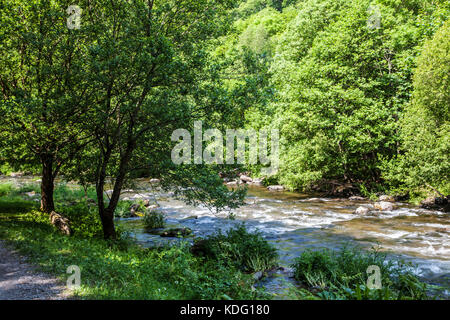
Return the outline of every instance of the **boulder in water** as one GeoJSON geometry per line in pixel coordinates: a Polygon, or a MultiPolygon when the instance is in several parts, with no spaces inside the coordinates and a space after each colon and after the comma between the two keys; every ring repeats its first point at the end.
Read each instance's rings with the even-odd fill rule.
{"type": "Polygon", "coordinates": [[[241,182],[246,183],[250,183],[254,180],[252,178],[246,175],[241,175],[240,178],[241,182]]]}
{"type": "Polygon", "coordinates": [[[354,214],[363,215],[365,215],[369,213],[370,211],[370,209],[366,207],[361,206],[359,207],[355,210],[354,214]]]}
{"type": "Polygon", "coordinates": [[[381,202],[395,202],[395,198],[393,196],[387,195],[381,195],[378,200],[381,202]]]}
{"type": "Polygon", "coordinates": [[[447,197],[430,197],[426,199],[421,202],[421,208],[427,209],[430,210],[436,210],[446,212],[450,212],[450,201],[449,203],[450,196],[445,196],[447,197]]]}
{"type": "Polygon", "coordinates": [[[374,208],[380,211],[390,211],[394,210],[394,207],[392,203],[391,202],[381,201],[379,202],[374,203],[374,208]]]}

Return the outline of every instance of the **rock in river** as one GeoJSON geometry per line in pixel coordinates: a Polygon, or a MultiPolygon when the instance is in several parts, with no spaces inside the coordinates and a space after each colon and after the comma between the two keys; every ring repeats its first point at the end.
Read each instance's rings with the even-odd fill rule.
{"type": "Polygon", "coordinates": [[[390,211],[394,210],[394,207],[392,203],[384,201],[382,201],[374,203],[374,208],[381,211],[390,211]]]}
{"type": "Polygon", "coordinates": [[[450,196],[445,196],[447,197],[439,197],[433,198],[435,197],[430,197],[426,199],[421,202],[421,208],[427,209],[430,210],[437,210],[445,212],[450,212],[450,201],[449,203],[450,196]]]}
{"type": "Polygon", "coordinates": [[[240,178],[241,182],[244,183],[250,183],[254,180],[252,178],[246,175],[241,175],[240,178]]]}
{"type": "Polygon", "coordinates": [[[349,197],[349,200],[352,201],[362,201],[367,200],[363,197],[359,196],[353,196],[349,197]]]}
{"type": "Polygon", "coordinates": [[[359,207],[355,210],[354,214],[363,215],[365,215],[369,213],[370,211],[370,209],[366,207],[361,206],[359,207]]]}
{"type": "Polygon", "coordinates": [[[395,202],[395,198],[393,196],[387,195],[381,195],[378,200],[382,202],[395,202]]]}

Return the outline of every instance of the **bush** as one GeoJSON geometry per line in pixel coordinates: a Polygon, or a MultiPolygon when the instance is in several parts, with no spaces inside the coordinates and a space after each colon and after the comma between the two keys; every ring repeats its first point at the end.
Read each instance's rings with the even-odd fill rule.
{"type": "Polygon", "coordinates": [[[427,285],[419,281],[410,270],[411,265],[404,264],[401,262],[397,265],[386,259],[386,255],[374,249],[368,252],[355,247],[345,247],[338,251],[326,249],[319,251],[306,250],[293,264],[295,279],[309,290],[316,293],[320,297],[326,299],[420,299],[426,299],[427,285]],[[368,275],[367,271],[369,266],[379,266],[382,289],[368,289],[367,284],[368,275]]]}
{"type": "Polygon", "coordinates": [[[243,224],[236,228],[229,230],[226,234],[222,234],[221,231],[210,237],[196,242],[193,250],[211,259],[218,261],[227,266],[233,266],[245,272],[252,272],[268,270],[276,266],[278,255],[276,249],[263,238],[260,233],[249,233],[243,224]]]}
{"type": "Polygon", "coordinates": [[[133,203],[132,201],[126,200],[121,200],[123,201],[119,201],[116,208],[115,213],[114,213],[116,217],[125,218],[130,217],[131,215],[131,213],[130,208],[133,203]]]}
{"type": "Polygon", "coordinates": [[[146,228],[151,229],[163,228],[165,227],[164,214],[161,212],[156,210],[152,210],[150,211],[145,213],[143,221],[146,228]]]}
{"type": "Polygon", "coordinates": [[[68,218],[70,222],[70,226],[73,231],[74,235],[82,237],[102,237],[103,235],[102,226],[97,207],[90,207],[84,203],[80,203],[75,205],[62,207],[56,210],[68,218]]]}
{"type": "Polygon", "coordinates": [[[12,191],[13,187],[12,183],[4,183],[0,184],[0,196],[4,196],[8,194],[12,191]]]}

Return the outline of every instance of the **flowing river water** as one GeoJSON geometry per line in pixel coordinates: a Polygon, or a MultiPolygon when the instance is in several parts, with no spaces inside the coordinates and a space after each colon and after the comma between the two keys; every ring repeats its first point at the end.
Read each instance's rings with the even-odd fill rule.
{"type": "MultiPolygon", "coordinates": [[[[262,187],[250,187],[246,201],[246,205],[234,211],[235,220],[228,219],[228,213],[216,214],[201,206],[189,206],[167,194],[160,192],[129,193],[124,195],[123,199],[155,199],[166,216],[168,225],[172,227],[187,227],[192,229],[194,237],[204,237],[213,233],[220,229],[224,231],[243,222],[250,231],[258,231],[279,250],[281,270],[262,280],[260,284],[281,298],[289,283],[294,283],[289,274],[289,268],[292,263],[304,250],[324,248],[338,249],[345,245],[358,245],[366,248],[377,247],[388,252],[388,258],[403,260],[415,264],[414,272],[429,283],[445,287],[444,298],[450,298],[450,214],[427,210],[403,203],[395,203],[395,210],[387,212],[377,212],[371,215],[359,216],[353,213],[358,207],[370,201],[350,201],[346,199],[338,199],[320,198],[305,194],[290,192],[272,192],[262,187]]],[[[118,222],[122,227],[132,233],[138,242],[145,246],[152,246],[173,241],[192,241],[192,238],[184,240],[165,238],[147,233],[140,218],[127,218],[118,222]]]]}

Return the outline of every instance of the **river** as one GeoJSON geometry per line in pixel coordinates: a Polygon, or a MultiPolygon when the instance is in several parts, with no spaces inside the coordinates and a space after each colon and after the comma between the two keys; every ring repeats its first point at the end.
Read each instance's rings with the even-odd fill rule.
{"type": "MultiPolygon", "coordinates": [[[[243,222],[250,231],[258,231],[279,250],[279,263],[282,269],[263,279],[259,284],[275,295],[275,298],[285,298],[285,292],[289,286],[295,285],[295,281],[290,276],[290,265],[304,250],[324,248],[337,249],[347,244],[356,244],[366,248],[379,247],[387,252],[390,259],[402,259],[415,265],[414,272],[425,281],[444,287],[444,298],[450,299],[450,214],[422,209],[406,203],[395,203],[395,210],[388,212],[377,212],[372,215],[362,216],[353,214],[356,208],[370,201],[350,201],[346,199],[336,199],[322,198],[313,195],[291,192],[272,192],[262,187],[250,187],[243,207],[234,210],[235,220],[228,219],[228,213],[215,214],[202,206],[189,206],[174,198],[171,193],[166,193],[152,187],[148,179],[137,180],[138,191],[127,191],[120,197],[124,200],[150,199],[157,202],[167,218],[167,225],[173,227],[187,227],[192,229],[194,237],[205,237],[220,229],[224,231],[243,222]]],[[[146,232],[141,218],[126,218],[117,220],[119,226],[130,233],[141,245],[147,247],[179,241],[193,241],[193,237],[184,239],[164,238],[146,232]]],[[[2,176],[0,182],[13,182],[17,184],[38,183],[38,177],[11,178],[2,176]]]]}
{"type": "MultiPolygon", "coordinates": [[[[283,269],[262,280],[261,284],[281,299],[286,286],[295,283],[289,275],[289,268],[293,261],[297,257],[306,249],[330,248],[337,249],[347,244],[356,244],[366,248],[377,247],[387,252],[390,259],[399,259],[415,264],[414,272],[427,282],[445,287],[444,295],[448,300],[450,291],[450,214],[426,210],[404,203],[395,203],[395,210],[388,212],[377,212],[372,215],[360,216],[353,214],[357,207],[370,201],[350,201],[346,199],[333,199],[316,197],[306,194],[291,192],[272,192],[260,187],[250,187],[244,206],[234,211],[235,220],[228,219],[228,213],[215,214],[202,206],[188,206],[166,193],[149,191],[138,194],[132,193],[124,194],[123,199],[141,199],[146,198],[155,199],[166,216],[168,225],[175,227],[187,227],[193,230],[194,237],[204,237],[220,229],[224,231],[240,223],[245,223],[249,231],[258,231],[279,250],[280,258],[280,265],[283,269]]],[[[192,241],[192,238],[185,240],[163,238],[146,233],[141,219],[137,218],[121,219],[119,224],[133,235],[139,243],[145,246],[152,246],[173,241],[192,241]]]]}

